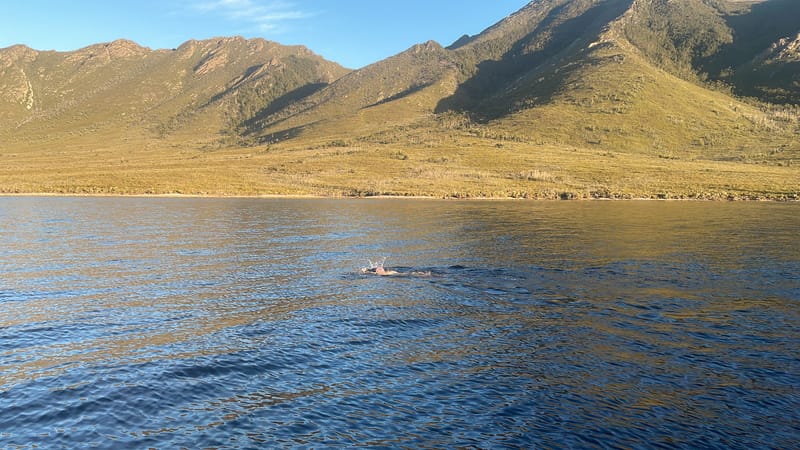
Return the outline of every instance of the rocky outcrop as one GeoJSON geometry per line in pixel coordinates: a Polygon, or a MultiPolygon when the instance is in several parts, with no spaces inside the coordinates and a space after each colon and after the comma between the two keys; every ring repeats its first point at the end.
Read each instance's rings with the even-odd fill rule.
{"type": "Polygon", "coordinates": [[[32,109],[34,105],[34,96],[32,83],[25,69],[27,65],[35,61],[40,53],[23,45],[18,45],[4,49],[0,49],[0,97],[5,100],[24,107],[28,110],[32,109]]]}
{"type": "Polygon", "coordinates": [[[800,32],[796,36],[783,38],[771,45],[769,49],[764,52],[758,59],[759,62],[777,62],[784,63],[800,61],[800,32]]]}

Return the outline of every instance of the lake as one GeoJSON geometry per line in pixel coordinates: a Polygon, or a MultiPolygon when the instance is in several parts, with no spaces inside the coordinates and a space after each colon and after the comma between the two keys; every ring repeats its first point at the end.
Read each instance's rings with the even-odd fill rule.
{"type": "Polygon", "coordinates": [[[800,205],[779,203],[450,201],[381,199],[267,199],[0,197],[0,447],[182,448],[362,447],[379,448],[792,448],[800,438],[800,205]],[[360,269],[383,256],[398,276],[365,275],[360,269]]]}

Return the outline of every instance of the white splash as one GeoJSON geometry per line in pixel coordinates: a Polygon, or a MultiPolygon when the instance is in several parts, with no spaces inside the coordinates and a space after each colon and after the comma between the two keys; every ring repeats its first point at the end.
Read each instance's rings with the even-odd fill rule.
{"type": "Polygon", "coordinates": [[[367,259],[369,266],[367,267],[362,267],[361,270],[362,273],[375,272],[379,268],[383,268],[387,257],[383,255],[379,260],[373,261],[371,259],[367,259]]]}

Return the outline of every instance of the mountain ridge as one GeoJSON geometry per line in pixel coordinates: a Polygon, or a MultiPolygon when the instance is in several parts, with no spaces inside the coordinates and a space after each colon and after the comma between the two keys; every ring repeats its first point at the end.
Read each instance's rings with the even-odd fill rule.
{"type": "Polygon", "coordinates": [[[0,50],[0,69],[5,82],[0,88],[4,98],[17,102],[17,108],[7,103],[0,111],[7,119],[16,120],[13,128],[18,130],[34,122],[45,128],[48,122],[64,114],[75,116],[92,114],[79,109],[104,110],[97,102],[113,103],[108,109],[115,114],[138,114],[141,121],[149,122],[145,128],[158,129],[161,135],[187,116],[202,113],[221,103],[230,103],[219,114],[234,116],[243,112],[236,110],[236,97],[249,89],[258,91],[263,102],[310,83],[327,83],[337,78],[347,70],[318,56],[302,46],[284,46],[261,39],[246,40],[240,37],[210,39],[202,41],[191,40],[172,50],[150,50],[131,41],[122,40],[88,46],[71,52],[42,52],[21,47],[0,50]],[[261,85],[276,78],[282,85],[273,89],[261,85]]]}
{"type": "Polygon", "coordinates": [[[21,175],[0,171],[0,191],[38,191],[284,193],[343,195],[521,196],[547,198],[580,197],[798,198],[792,165],[799,161],[800,82],[797,78],[799,28],[784,20],[767,34],[753,20],[794,12],[796,6],[784,0],[741,2],[714,0],[536,0],[472,37],[466,35],[447,47],[433,41],[417,44],[398,54],[356,70],[348,70],[301,47],[238,37],[187,41],[175,49],[153,50],[123,39],[70,52],[37,51],[20,45],[0,50],[0,161],[26,161],[21,175]],[[59,176],[59,165],[71,165],[104,148],[108,161],[137,161],[136,167],[94,168],[90,177],[77,169],[59,176]],[[733,174],[728,183],[702,172],[710,164],[733,174]],[[667,166],[694,181],[682,186],[665,173],[667,166]],[[160,178],[155,168],[167,165],[180,183],[160,178]],[[185,180],[195,171],[210,174],[202,183],[185,180]],[[765,174],[763,184],[745,180],[755,174],[765,174]],[[761,35],[758,47],[741,39],[761,35]],[[628,164],[627,172],[608,168],[628,164]]]}

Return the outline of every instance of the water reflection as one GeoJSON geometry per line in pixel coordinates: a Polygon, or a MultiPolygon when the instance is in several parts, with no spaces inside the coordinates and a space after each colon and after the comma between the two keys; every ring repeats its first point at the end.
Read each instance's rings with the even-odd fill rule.
{"type": "Polygon", "coordinates": [[[326,446],[637,447],[644,441],[654,446],[749,448],[791,446],[797,436],[800,373],[797,302],[800,298],[797,205],[645,202],[627,203],[575,203],[199,199],[41,198],[0,198],[0,409],[0,436],[11,445],[182,447],[326,446]],[[387,255],[393,269],[431,273],[425,277],[363,277],[357,270],[375,255],[387,255]]]}

